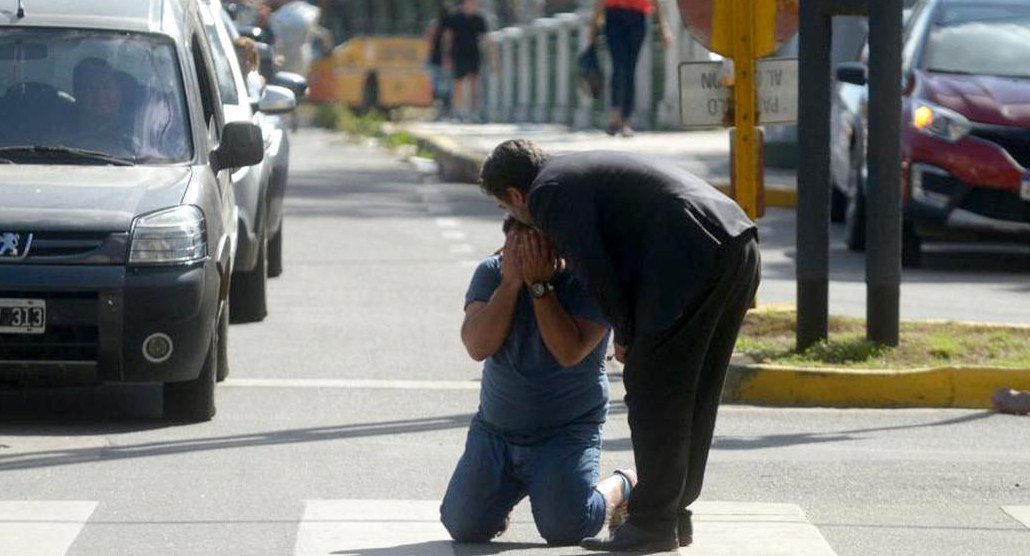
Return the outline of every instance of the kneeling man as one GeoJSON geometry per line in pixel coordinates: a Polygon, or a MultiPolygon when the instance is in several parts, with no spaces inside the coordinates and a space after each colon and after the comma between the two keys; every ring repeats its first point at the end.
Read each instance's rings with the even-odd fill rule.
{"type": "Polygon", "coordinates": [[[636,480],[634,471],[622,470],[598,484],[602,429],[608,409],[609,387],[603,364],[609,329],[589,296],[570,274],[544,237],[509,218],[505,223],[506,242],[503,251],[479,263],[468,291],[461,336],[471,358],[484,363],[479,411],[471,423],[464,452],[454,472],[441,507],[441,520],[453,538],[460,542],[487,542],[505,531],[512,508],[528,495],[537,529],[549,544],[573,544],[600,531],[608,515],[623,507],[636,480]]]}

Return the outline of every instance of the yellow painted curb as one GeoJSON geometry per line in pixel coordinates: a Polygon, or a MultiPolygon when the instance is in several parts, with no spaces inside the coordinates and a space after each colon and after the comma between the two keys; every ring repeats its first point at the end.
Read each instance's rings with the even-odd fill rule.
{"type": "Polygon", "coordinates": [[[754,364],[732,366],[723,394],[723,401],[777,405],[802,405],[844,407],[921,407],[985,409],[991,407],[991,397],[995,389],[1003,386],[1030,391],[1030,369],[986,367],[947,367],[901,370],[871,370],[806,368],[754,364]]]}

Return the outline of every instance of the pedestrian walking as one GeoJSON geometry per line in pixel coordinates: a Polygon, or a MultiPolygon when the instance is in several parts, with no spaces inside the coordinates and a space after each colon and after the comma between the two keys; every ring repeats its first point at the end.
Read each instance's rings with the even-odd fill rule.
{"type": "Polygon", "coordinates": [[[444,33],[449,24],[449,20],[452,14],[447,4],[440,2],[437,18],[430,21],[425,34],[429,52],[428,67],[430,72],[433,97],[437,112],[437,120],[450,116],[453,90],[453,79],[450,69],[445,67],[443,48],[444,33]]]}
{"type": "Polygon", "coordinates": [[[487,22],[480,12],[477,0],[461,0],[460,8],[449,18],[444,33],[445,67],[451,71],[454,79],[454,88],[459,100],[458,114],[461,118],[472,119],[478,106],[478,79],[481,68],[483,40],[487,30],[487,22]]]}
{"type": "Polygon", "coordinates": [[[593,13],[593,22],[590,40],[593,44],[596,40],[596,30],[600,27],[603,16],[607,46],[612,63],[610,122],[605,131],[610,135],[620,134],[629,138],[634,134],[630,121],[634,110],[636,85],[635,78],[637,62],[648,28],[647,19],[653,12],[659,24],[663,47],[669,45],[671,34],[659,0],[596,0],[593,13]]]}
{"type": "Polygon", "coordinates": [[[453,538],[460,542],[488,542],[506,529],[510,512],[522,498],[529,496],[537,529],[549,544],[572,544],[601,530],[606,518],[619,514],[637,478],[633,470],[622,470],[598,483],[602,428],[608,410],[609,384],[603,367],[609,329],[596,306],[541,235],[510,218],[504,224],[506,240],[503,250],[479,263],[468,290],[461,336],[471,358],[484,362],[479,409],[470,426],[464,452],[454,472],[441,505],[441,520],[453,538]]]}
{"type": "Polygon", "coordinates": [[[626,405],[639,481],[629,502],[629,520],[606,538],[585,539],[581,546],[595,550],[672,550],[693,542],[690,506],[700,494],[724,379],[742,321],[761,279],[756,227],[735,202],[696,176],[672,164],[622,152],[604,151],[580,152],[550,158],[529,140],[510,140],[497,146],[481,169],[482,188],[515,218],[542,231],[597,302],[615,333],[615,355],[625,366],[626,405]]]}

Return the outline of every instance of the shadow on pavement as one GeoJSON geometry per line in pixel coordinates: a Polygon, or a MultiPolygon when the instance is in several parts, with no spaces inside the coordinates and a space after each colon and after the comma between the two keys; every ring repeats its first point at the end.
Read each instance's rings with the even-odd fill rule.
{"type": "Polygon", "coordinates": [[[491,556],[509,552],[533,549],[546,549],[546,545],[542,544],[511,542],[499,542],[484,544],[460,544],[444,540],[421,542],[383,548],[355,549],[347,549],[331,552],[335,555],[360,556],[407,556],[415,554],[422,556],[491,556]]]}
{"type": "MultiPolygon", "coordinates": [[[[750,437],[736,436],[718,436],[713,440],[712,449],[731,451],[786,447],[791,446],[860,440],[862,434],[898,430],[929,428],[955,425],[982,420],[991,417],[995,413],[988,411],[985,411],[939,421],[925,423],[884,427],[876,427],[830,432],[777,434],[750,437]]],[[[603,448],[610,451],[632,451],[632,441],[628,438],[605,440],[603,448]]]]}

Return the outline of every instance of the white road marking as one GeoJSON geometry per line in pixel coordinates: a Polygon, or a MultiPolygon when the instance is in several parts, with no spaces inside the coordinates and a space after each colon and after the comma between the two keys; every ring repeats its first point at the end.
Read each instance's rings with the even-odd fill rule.
{"type": "Polygon", "coordinates": [[[453,244],[449,245],[449,249],[452,254],[472,254],[475,250],[473,246],[468,244],[453,244]]]}
{"type": "Polygon", "coordinates": [[[434,556],[453,553],[447,532],[439,521],[439,502],[431,501],[343,500],[307,501],[302,521],[299,526],[294,556],[360,555],[373,548],[377,554],[418,555],[434,556]]]}
{"type": "Polygon", "coordinates": [[[459,263],[462,268],[477,268],[481,261],[469,260],[464,260],[459,263]]]}
{"type": "Polygon", "coordinates": [[[23,556],[62,556],[66,554],[97,506],[97,502],[89,501],[0,501],[0,554],[23,556]]]}
{"type": "Polygon", "coordinates": [[[441,235],[444,239],[456,241],[464,240],[466,236],[465,232],[459,230],[451,229],[441,230],[441,235]]]}
{"type": "Polygon", "coordinates": [[[692,506],[694,513],[694,544],[681,552],[694,556],[835,556],[833,550],[815,526],[810,523],[801,508],[794,504],[752,503],[744,502],[699,502],[692,506]]]}
{"type": "Polygon", "coordinates": [[[461,225],[459,219],[453,218],[440,217],[435,219],[436,225],[441,228],[457,228],[461,225]]]}
{"type": "MultiPolygon", "coordinates": [[[[404,500],[306,500],[303,518],[299,526],[294,556],[350,555],[405,556],[413,554],[432,556],[453,556],[456,551],[439,519],[439,502],[404,500]]],[[[836,556],[834,551],[797,505],[789,504],[718,502],[702,502],[694,505],[695,544],[680,552],[690,556],[836,556]]],[[[547,548],[541,538],[538,546],[527,547],[524,553],[566,555],[582,552],[574,548],[547,548]]],[[[531,531],[532,524],[512,524],[523,531],[531,531]]],[[[509,547],[503,552],[517,554],[520,550],[509,547]]]]}
{"type": "Polygon", "coordinates": [[[411,390],[477,390],[481,387],[479,381],[435,381],[401,380],[349,379],[273,379],[251,378],[229,378],[219,386],[262,388],[327,388],[350,389],[388,389],[411,390]]]}
{"type": "Polygon", "coordinates": [[[1025,527],[1030,528],[1030,506],[1005,506],[1001,508],[1010,516],[1024,525],[1025,527]]]}
{"type": "Polygon", "coordinates": [[[426,203],[426,208],[430,214],[450,214],[454,212],[452,206],[448,203],[442,203],[436,202],[434,203],[426,203]]]}

